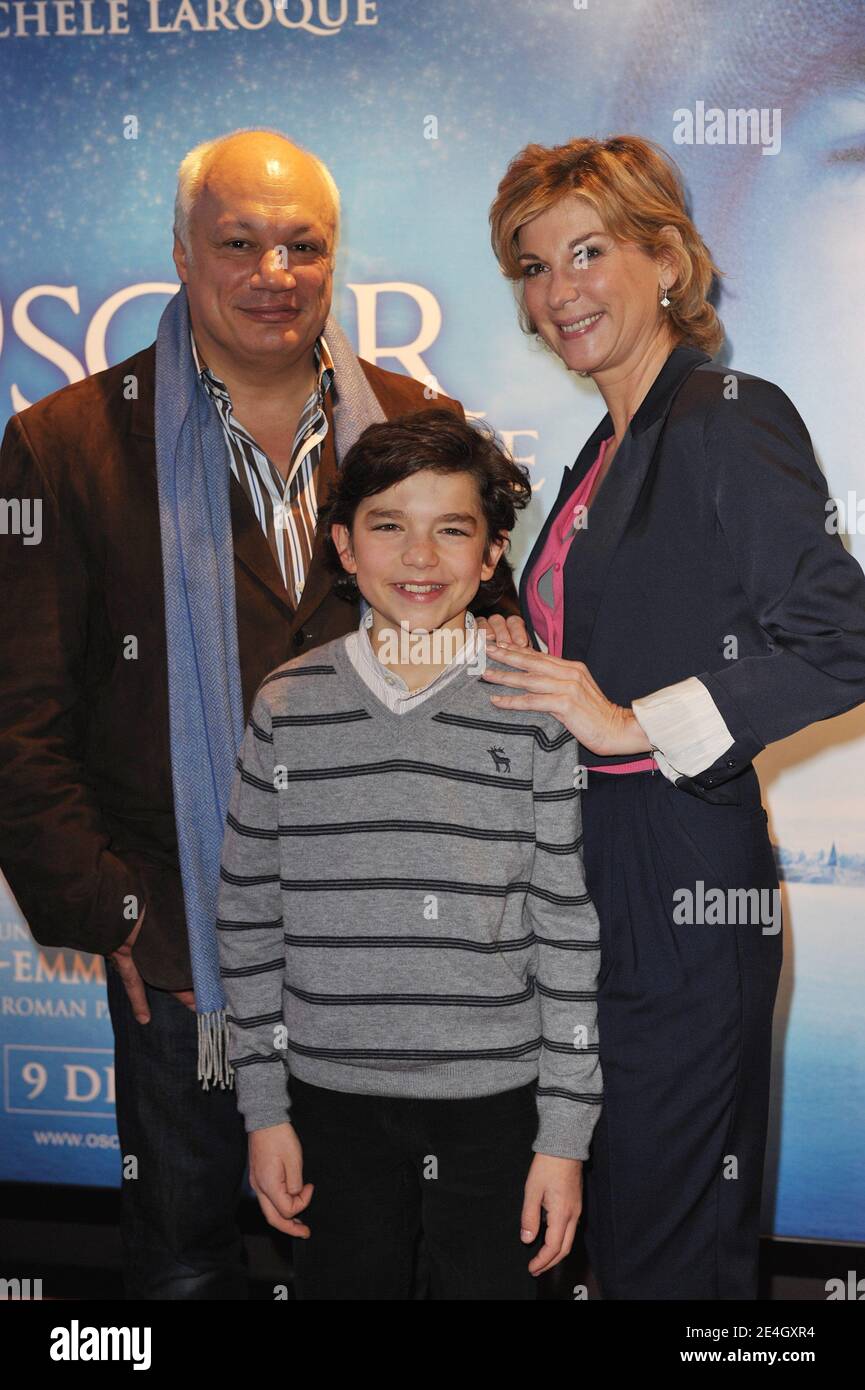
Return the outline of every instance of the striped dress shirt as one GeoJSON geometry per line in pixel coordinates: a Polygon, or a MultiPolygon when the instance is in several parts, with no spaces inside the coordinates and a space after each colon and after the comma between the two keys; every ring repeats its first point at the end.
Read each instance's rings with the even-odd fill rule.
{"type": "Polygon", "coordinates": [[[190,330],[191,349],[199,379],[218,410],[226,439],[231,469],[246,494],[273,553],[291,604],[296,608],[301,598],[312,554],[318,510],[316,490],[316,471],[328,426],[323,400],[333,381],[334,366],[324,338],[320,336],[313,347],[317,381],[302,410],[295,434],[287,480],[283,480],[275,464],[234,416],[230,394],[225,384],[203,363],[190,330]]]}

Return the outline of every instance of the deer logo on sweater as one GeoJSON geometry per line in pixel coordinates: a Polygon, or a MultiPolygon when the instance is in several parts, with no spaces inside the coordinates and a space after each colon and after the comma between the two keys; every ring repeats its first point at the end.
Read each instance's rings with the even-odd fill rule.
{"type": "Polygon", "coordinates": [[[510,773],[511,769],[510,759],[505,754],[502,748],[491,747],[487,750],[493,759],[497,771],[510,773]]]}

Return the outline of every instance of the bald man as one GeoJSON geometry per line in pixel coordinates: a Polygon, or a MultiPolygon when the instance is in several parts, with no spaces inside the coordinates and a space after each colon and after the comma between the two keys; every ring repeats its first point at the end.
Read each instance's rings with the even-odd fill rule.
{"type": "MultiPolygon", "coordinates": [[[[198,1083],[201,1052],[178,842],[172,774],[168,655],[155,417],[156,343],[116,366],[55,393],[10,420],[0,453],[0,491],[5,497],[42,498],[43,540],[33,547],[7,536],[0,550],[0,864],[38,942],[101,954],[109,961],[108,995],[115,1040],[117,1122],[124,1163],[121,1222],[127,1297],[138,1299],[247,1298],[245,1256],[235,1214],[246,1161],[246,1137],[232,1089],[198,1083]]],[[[359,626],[359,606],[335,595],[315,521],[347,439],[362,422],[351,417],[365,406],[384,419],[438,404],[462,414],[461,405],[446,398],[426,400],[420,384],[350,356],[335,324],[331,352],[326,339],[339,220],[338,192],[325,165],[275,131],[236,132],[191,150],[179,167],[174,254],[188,328],[178,348],[208,420],[212,410],[219,461],[228,472],[239,675],[245,725],[258,684],[277,665],[359,626]]],[[[508,563],[502,559],[503,597],[495,607],[521,637],[518,602],[508,563]]]]}

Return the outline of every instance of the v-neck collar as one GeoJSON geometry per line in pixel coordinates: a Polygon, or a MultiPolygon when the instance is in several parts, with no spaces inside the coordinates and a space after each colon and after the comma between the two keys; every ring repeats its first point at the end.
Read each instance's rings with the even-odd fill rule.
{"type": "Polygon", "coordinates": [[[356,670],[346,650],[344,638],[337,640],[332,650],[333,659],[340,673],[358,694],[364,707],[376,718],[381,717],[394,722],[400,727],[420,714],[434,712],[464,685],[467,680],[479,674],[470,670],[470,663],[464,663],[463,669],[439,690],[402,713],[390,709],[371,689],[356,670]]]}
{"type": "MultiPolygon", "coordinates": [[[[586,526],[578,544],[570,546],[563,575],[565,593],[579,594],[579,601],[565,607],[562,656],[566,659],[586,661],[607,570],[626,530],[648,472],[672,402],[692,372],[712,362],[709,354],[681,343],[672,350],[630,422],[616,452],[613,463],[591,504],[592,525],[586,526]],[[579,586],[575,581],[579,569],[579,586]]],[[[574,465],[565,468],[558,497],[547,517],[522,568],[519,589],[520,603],[532,645],[538,646],[527,602],[528,579],[544,549],[552,526],[568,494],[572,493],[591,467],[602,441],[613,433],[612,419],[608,411],[583,446],[574,465]]]]}

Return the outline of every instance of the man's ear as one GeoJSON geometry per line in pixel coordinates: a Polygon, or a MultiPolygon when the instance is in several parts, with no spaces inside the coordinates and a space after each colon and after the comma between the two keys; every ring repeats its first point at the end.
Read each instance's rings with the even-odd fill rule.
{"type": "Polygon", "coordinates": [[[188,256],[185,248],[177,235],[175,233],[173,249],[173,259],[180,279],[183,284],[188,284],[188,256]]]}

